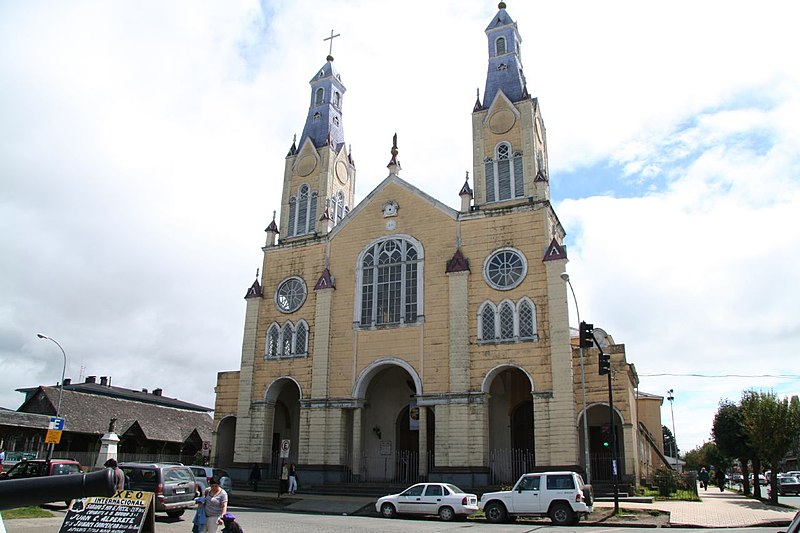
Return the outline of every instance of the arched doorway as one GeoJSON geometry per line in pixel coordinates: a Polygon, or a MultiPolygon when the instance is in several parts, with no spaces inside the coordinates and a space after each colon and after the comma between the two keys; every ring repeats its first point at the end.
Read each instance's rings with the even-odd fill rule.
{"type": "Polygon", "coordinates": [[[266,394],[266,400],[268,404],[272,404],[272,409],[267,411],[267,416],[272,416],[272,423],[266,425],[273,428],[271,435],[264,435],[264,439],[267,440],[270,451],[269,477],[275,479],[283,462],[299,462],[298,454],[300,415],[300,401],[301,395],[299,386],[294,379],[286,377],[277,379],[269,387],[266,394]],[[281,458],[281,443],[285,440],[289,440],[289,456],[281,458]]]}
{"type": "Polygon", "coordinates": [[[422,393],[420,381],[413,367],[399,359],[386,359],[375,362],[362,372],[355,389],[355,396],[363,398],[363,408],[361,412],[361,456],[359,460],[361,479],[371,481],[409,483],[417,481],[420,475],[420,461],[427,461],[430,455],[428,451],[434,449],[435,422],[432,409],[425,408],[425,417],[418,417],[417,397],[422,393]],[[425,430],[427,450],[420,450],[420,433],[425,430]]]}
{"type": "Polygon", "coordinates": [[[492,483],[512,483],[523,473],[531,471],[535,465],[534,414],[532,396],[532,383],[528,374],[518,367],[509,365],[493,369],[487,376],[484,382],[484,390],[489,393],[488,409],[489,449],[489,463],[492,483]]]}
{"type": "MultiPolygon", "coordinates": [[[[589,434],[589,456],[591,468],[591,479],[593,484],[611,483],[612,479],[612,444],[616,442],[617,473],[620,480],[625,474],[625,451],[622,426],[623,420],[618,410],[614,409],[614,430],[612,435],[608,404],[594,404],[587,407],[586,415],[589,434]]],[[[581,439],[581,446],[583,446],[583,436],[582,420],[579,420],[579,424],[581,439]]]]}
{"type": "Polygon", "coordinates": [[[229,416],[222,419],[217,427],[216,434],[215,448],[213,451],[213,465],[222,468],[227,468],[233,464],[235,436],[236,430],[236,417],[229,416]]]}

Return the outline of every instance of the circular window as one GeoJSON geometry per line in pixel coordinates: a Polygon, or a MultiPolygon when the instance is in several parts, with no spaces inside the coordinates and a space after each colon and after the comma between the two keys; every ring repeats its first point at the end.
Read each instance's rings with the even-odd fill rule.
{"type": "Polygon", "coordinates": [[[306,298],[306,286],[302,279],[297,277],[293,277],[285,280],[280,284],[277,290],[275,299],[277,307],[281,312],[288,313],[294,312],[302,306],[306,298]]]}
{"type": "Polygon", "coordinates": [[[525,277],[527,269],[527,265],[524,256],[519,252],[513,249],[502,249],[495,252],[488,257],[484,265],[484,277],[488,284],[494,288],[500,290],[509,290],[519,285],[525,277]]]}

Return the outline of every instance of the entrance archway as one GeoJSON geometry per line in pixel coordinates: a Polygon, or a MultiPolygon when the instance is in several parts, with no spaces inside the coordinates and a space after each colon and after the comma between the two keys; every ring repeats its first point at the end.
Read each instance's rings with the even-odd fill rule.
{"type": "Polygon", "coordinates": [[[362,372],[354,390],[354,396],[363,399],[363,408],[361,412],[361,451],[360,464],[361,478],[368,481],[385,481],[401,483],[415,482],[420,476],[420,460],[426,460],[429,450],[434,449],[435,422],[432,409],[426,408],[423,424],[419,416],[416,398],[422,393],[420,380],[415,370],[404,361],[391,358],[374,362],[362,372]],[[426,430],[427,451],[420,449],[420,430],[426,430]]]}
{"type": "Polygon", "coordinates": [[[222,468],[227,468],[233,464],[235,436],[236,430],[236,416],[229,416],[222,419],[217,427],[214,453],[213,465],[222,468]]]}
{"type": "MultiPolygon", "coordinates": [[[[612,443],[616,440],[617,473],[620,480],[625,474],[625,450],[623,434],[623,419],[618,410],[614,409],[614,440],[612,437],[609,410],[609,404],[594,404],[587,407],[586,415],[589,432],[589,456],[591,468],[592,483],[610,483],[612,479],[612,443]]],[[[581,446],[584,446],[582,420],[578,420],[581,446]]]]}
{"type": "Polygon", "coordinates": [[[294,379],[287,377],[277,379],[271,384],[266,393],[266,402],[273,405],[273,409],[267,411],[267,416],[272,415],[272,424],[266,425],[272,427],[272,434],[263,436],[270,447],[270,468],[269,475],[276,479],[282,460],[288,463],[298,462],[299,431],[300,419],[300,400],[301,396],[300,387],[294,379]],[[281,442],[288,439],[290,443],[289,458],[280,459],[281,442]]]}
{"type": "Polygon", "coordinates": [[[533,389],[531,377],[521,368],[511,365],[505,365],[496,368],[489,372],[484,381],[483,390],[489,394],[488,409],[489,453],[489,462],[492,483],[509,483],[515,481],[522,473],[530,471],[535,465],[534,414],[532,396],[533,389]]]}

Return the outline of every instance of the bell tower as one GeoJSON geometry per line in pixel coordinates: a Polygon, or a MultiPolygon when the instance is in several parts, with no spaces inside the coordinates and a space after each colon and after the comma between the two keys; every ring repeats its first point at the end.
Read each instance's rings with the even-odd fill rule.
{"type": "Polygon", "coordinates": [[[488,43],[488,69],[482,102],[479,94],[473,110],[473,166],[475,207],[484,210],[509,207],[518,204],[550,200],[545,130],[537,99],[530,97],[522,67],[520,46],[522,41],[516,24],[507,13],[505,2],[499,2],[499,10],[485,30],[488,43]]]}
{"type": "Polygon", "coordinates": [[[281,241],[307,238],[325,234],[343,218],[353,206],[355,190],[355,166],[350,147],[345,145],[343,126],[343,97],[346,90],[334,65],[333,55],[328,55],[325,64],[318,70],[310,81],[311,91],[309,111],[299,142],[296,137],[286,157],[281,207],[280,226],[281,241]]]}

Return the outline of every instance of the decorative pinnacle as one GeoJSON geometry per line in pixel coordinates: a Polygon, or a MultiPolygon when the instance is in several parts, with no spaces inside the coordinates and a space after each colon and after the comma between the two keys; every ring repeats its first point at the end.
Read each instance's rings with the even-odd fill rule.
{"type": "Polygon", "coordinates": [[[393,136],[393,145],[391,150],[391,154],[395,157],[398,153],[397,142],[397,135],[396,132],[393,136]]]}
{"type": "Polygon", "coordinates": [[[501,9],[505,9],[506,7],[506,6],[505,2],[501,1],[498,5],[498,8],[501,9]]]}
{"type": "Polygon", "coordinates": [[[326,60],[330,62],[334,60],[333,56],[332,55],[332,49],[333,39],[340,36],[342,34],[338,34],[334,35],[334,31],[332,28],[330,36],[323,39],[323,41],[330,41],[329,52],[328,57],[327,55],[326,60]]]}

